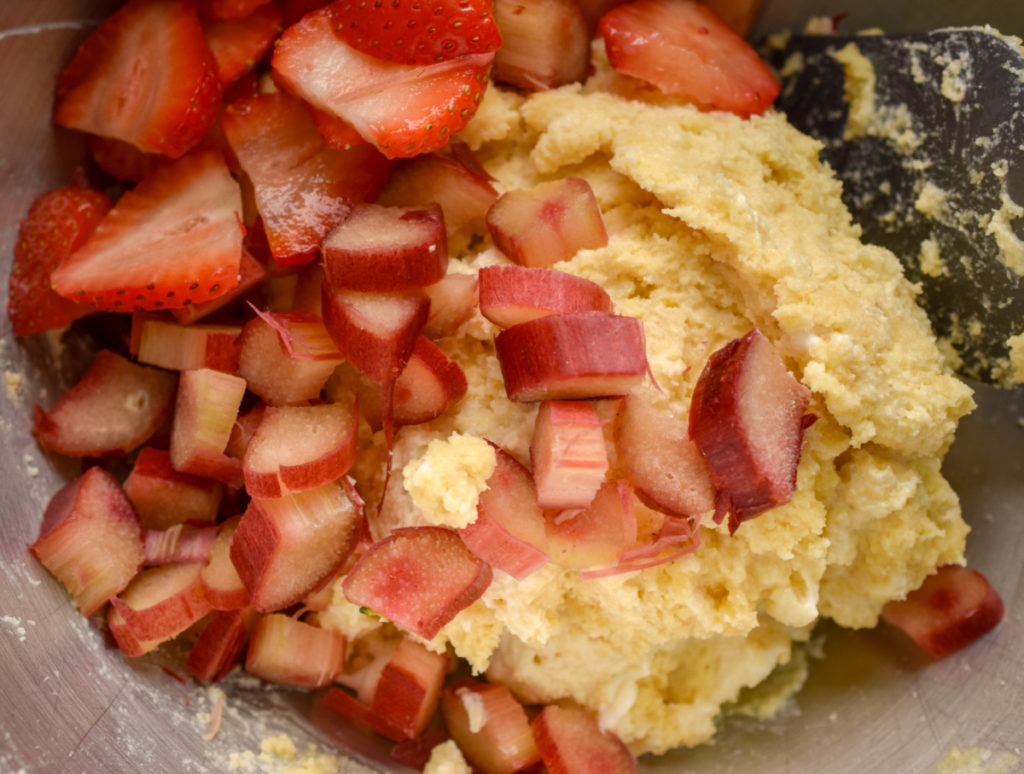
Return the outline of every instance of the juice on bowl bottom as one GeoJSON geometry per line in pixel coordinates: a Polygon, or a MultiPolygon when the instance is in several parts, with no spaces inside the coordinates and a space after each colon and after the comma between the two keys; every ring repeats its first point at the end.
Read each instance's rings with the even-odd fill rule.
{"type": "MultiPolygon", "coordinates": [[[[151,3],[131,0],[87,39],[58,82],[54,118],[61,127],[89,135],[87,170],[22,221],[10,291],[10,320],[16,334],[63,328],[97,335],[99,352],[63,395],[41,397],[31,430],[51,460],[74,471],[34,521],[30,550],[127,657],[145,664],[172,650],[184,654],[172,669],[203,685],[238,682],[237,666],[266,683],[299,688],[324,713],[363,727],[399,762],[429,771],[635,770],[637,757],[711,742],[726,716],[775,714],[804,683],[819,621],[863,629],[885,619],[938,658],[978,638],[1002,618],[1003,603],[982,574],[962,568],[968,528],[941,466],[959,421],[974,408],[971,389],[953,375],[895,255],[861,242],[818,146],[770,108],[776,80],[738,35],[696,3],[638,0],[589,19],[576,5],[544,4],[517,20],[504,3],[441,6],[470,36],[367,39],[363,12],[342,2],[300,13],[289,4],[151,3]],[[153,110],[125,65],[161,48],[195,53],[153,110]],[[729,61],[731,67],[667,67],[697,52],[729,61]],[[561,40],[537,54],[523,40],[561,40]],[[707,34],[660,33],[693,23],[707,34]],[[249,46],[240,66],[227,43],[249,46]]],[[[209,745],[232,716],[213,686],[209,745]]],[[[303,754],[271,734],[262,761],[303,754]]]]}

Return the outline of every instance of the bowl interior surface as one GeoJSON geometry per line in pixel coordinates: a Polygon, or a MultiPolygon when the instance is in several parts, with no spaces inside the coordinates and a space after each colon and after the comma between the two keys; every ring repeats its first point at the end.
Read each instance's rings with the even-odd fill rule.
{"type": "MultiPolygon", "coordinates": [[[[106,641],[98,627],[78,615],[64,591],[28,553],[49,496],[76,472],[73,466],[43,455],[30,435],[32,403],[48,405],[76,376],[84,361],[76,339],[42,336],[16,341],[4,316],[0,340],[6,388],[0,407],[4,446],[0,457],[0,661],[0,772],[205,772],[246,765],[267,735],[287,732],[302,750],[308,744],[341,755],[341,771],[399,771],[381,744],[314,707],[303,694],[263,689],[255,680],[227,679],[227,702],[220,731],[212,741],[204,738],[219,693],[176,678],[173,655],[127,661],[106,641]]],[[[1024,388],[1004,392],[977,386],[978,410],[965,420],[944,469],[960,496],[972,532],[968,545],[969,564],[985,573],[1007,604],[1006,619],[995,632],[942,662],[930,662],[893,630],[847,631],[826,625],[819,629],[820,658],[813,659],[807,684],[778,717],[770,721],[728,720],[714,744],[642,762],[642,772],[751,772],[931,772],[960,753],[1017,771],[1024,743],[1024,571],[1024,388]]],[[[61,67],[96,21],[118,3],[89,0],[38,0],[32,3],[7,2],[0,7],[0,71],[10,74],[0,99],[4,152],[0,161],[0,264],[6,277],[19,220],[38,193],[64,184],[84,152],[79,141],[49,124],[53,83],[61,67]]],[[[1024,4],[1002,0],[973,3],[864,0],[849,14],[846,29],[880,26],[896,32],[948,25],[990,23],[1009,33],[1024,35],[1024,4]]],[[[834,15],[849,10],[849,2],[765,0],[759,30],[799,29],[810,15],[834,15]]]]}

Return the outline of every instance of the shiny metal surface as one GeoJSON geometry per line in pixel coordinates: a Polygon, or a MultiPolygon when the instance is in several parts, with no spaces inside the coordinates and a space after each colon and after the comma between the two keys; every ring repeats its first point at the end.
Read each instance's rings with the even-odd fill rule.
{"type": "MultiPolygon", "coordinates": [[[[236,680],[226,686],[229,696],[221,730],[212,741],[204,740],[214,699],[202,688],[180,682],[157,660],[124,661],[95,627],[78,616],[63,590],[29,555],[25,547],[34,539],[45,502],[75,468],[42,455],[29,434],[32,402],[50,402],[73,373],[75,341],[13,340],[5,316],[0,325],[0,353],[6,386],[0,393],[0,482],[0,772],[198,772],[230,770],[230,754],[256,750],[265,735],[285,731],[299,744],[351,751],[341,771],[390,771],[381,746],[329,717],[311,712],[302,695],[272,693],[236,680]]],[[[979,410],[964,423],[946,466],[973,530],[968,549],[970,563],[985,572],[1007,603],[1007,618],[994,634],[941,662],[929,663],[892,631],[847,632],[824,628],[823,659],[813,661],[807,685],[779,719],[761,723],[729,721],[715,745],[642,763],[644,772],[771,773],[946,772],[954,748],[988,750],[989,771],[1024,771],[1024,475],[1024,389],[1011,392],[979,391],[979,410]]],[[[80,150],[48,127],[52,80],[89,24],[115,3],[10,0],[0,6],[0,71],[6,76],[0,102],[0,265],[5,278],[18,220],[39,191],[65,183],[80,150]]],[[[765,30],[802,23],[809,11],[833,15],[855,5],[850,27],[878,24],[906,30],[944,24],[994,22],[1008,32],[1024,34],[1024,6],[1018,2],[932,3],[768,0],[761,24],[765,30]]]]}

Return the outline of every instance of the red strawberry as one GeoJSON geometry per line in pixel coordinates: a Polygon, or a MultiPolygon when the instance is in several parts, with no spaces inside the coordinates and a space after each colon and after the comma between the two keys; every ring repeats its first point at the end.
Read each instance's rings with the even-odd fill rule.
{"type": "Polygon", "coordinates": [[[417,0],[374,0],[370,2],[342,0],[330,6],[337,36],[349,45],[363,53],[382,59],[407,64],[431,64],[456,58],[467,54],[494,53],[501,45],[501,35],[492,13],[492,0],[432,0],[428,3],[417,0]]]}
{"type": "Polygon", "coordinates": [[[326,146],[306,107],[301,101],[284,92],[240,100],[224,109],[221,122],[230,145],[253,185],[255,201],[274,258],[282,265],[296,265],[313,260],[324,237],[347,216],[353,203],[374,198],[386,180],[391,164],[372,146],[364,144],[344,152],[326,146]]]}
{"type": "Polygon", "coordinates": [[[103,310],[129,311],[135,308],[151,309],[176,308],[217,297],[237,285],[242,241],[240,190],[218,150],[205,148],[161,165],[135,188],[126,193],[98,226],[88,241],[51,275],[53,287],[61,296],[90,303],[103,310]]]}
{"type": "Polygon", "coordinates": [[[271,3],[262,6],[245,18],[213,21],[204,25],[204,31],[217,66],[219,80],[225,88],[246,72],[252,70],[283,29],[281,12],[275,4],[271,3]]]}
{"type": "Polygon", "coordinates": [[[50,274],[84,243],[111,206],[110,198],[73,180],[69,186],[42,194],[30,206],[27,216],[21,222],[9,282],[8,315],[15,335],[24,336],[63,326],[92,311],[90,307],[70,301],[56,294],[50,287],[50,274]]]}
{"type": "Polygon", "coordinates": [[[123,140],[143,151],[178,158],[201,139],[213,121],[220,106],[220,89],[216,67],[192,0],[129,0],[88,37],[61,75],[57,85],[54,120],[60,126],[123,140]]]}
{"type": "Polygon", "coordinates": [[[471,54],[436,64],[421,66],[391,63],[363,54],[340,40],[334,33],[330,7],[311,13],[284,32],[275,49],[273,64],[276,78],[282,87],[301,97],[318,109],[342,118],[389,157],[406,157],[435,150],[445,145],[454,133],[462,129],[475,112],[487,83],[487,73],[494,53],[471,54]]]}
{"type": "Polygon", "coordinates": [[[771,105],[780,87],[771,71],[749,44],[738,35],[706,6],[694,0],[637,0],[612,9],[600,20],[598,32],[604,37],[610,62],[617,71],[650,82],[665,93],[683,96],[706,108],[725,110],[744,116],[761,113],[771,105]]]}
{"type": "Polygon", "coordinates": [[[144,153],[132,145],[117,139],[93,135],[89,137],[88,146],[91,155],[97,166],[106,173],[118,179],[138,182],[145,178],[164,157],[160,154],[144,153]]]}
{"type": "Polygon", "coordinates": [[[198,11],[204,19],[215,20],[237,20],[248,16],[258,9],[268,4],[269,0],[198,0],[198,11]]]}

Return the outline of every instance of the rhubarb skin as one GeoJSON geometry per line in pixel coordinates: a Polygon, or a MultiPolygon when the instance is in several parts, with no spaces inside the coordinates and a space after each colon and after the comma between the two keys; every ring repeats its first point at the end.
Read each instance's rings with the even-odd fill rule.
{"type": "Polygon", "coordinates": [[[807,426],[804,413],[810,402],[810,392],[791,375],[770,341],[757,328],[734,340],[712,353],[699,377],[691,399],[689,433],[707,463],[716,491],[716,519],[720,520],[728,511],[730,532],[734,532],[742,522],[790,501],[795,490],[804,432],[807,426]]]}
{"type": "Polygon", "coordinates": [[[543,763],[549,774],[635,774],[638,770],[636,760],[623,743],[613,734],[601,730],[596,718],[584,710],[578,708],[549,705],[533,720],[532,729],[543,763]]]}
{"type": "Polygon", "coordinates": [[[527,402],[535,400],[593,398],[624,395],[641,383],[648,370],[643,325],[639,319],[590,311],[546,316],[511,327],[499,333],[494,342],[508,397],[512,400],[527,402]]]}
{"type": "Polygon", "coordinates": [[[453,531],[437,527],[412,527],[399,529],[375,544],[358,560],[343,582],[344,595],[352,603],[369,609],[424,639],[432,639],[443,626],[482,595],[491,582],[491,567],[474,556],[453,531]]]}
{"type": "Polygon", "coordinates": [[[48,412],[35,406],[34,434],[41,446],[54,452],[75,457],[107,457],[127,453],[146,442],[156,431],[171,412],[177,380],[175,375],[153,368],[138,365],[108,350],[100,350],[88,370],[72,388],[62,395],[48,412]]]}
{"type": "Polygon", "coordinates": [[[250,608],[228,611],[213,611],[189,652],[185,667],[195,678],[203,682],[218,682],[224,677],[240,662],[245,651],[255,612],[250,608]]]}
{"type": "Polygon", "coordinates": [[[148,529],[166,529],[181,523],[206,524],[215,523],[223,494],[223,487],[219,482],[175,471],[168,451],[147,446],[140,450],[132,470],[124,483],[124,490],[137,512],[142,525],[148,529]]]}
{"type": "Polygon", "coordinates": [[[58,491],[47,506],[38,537],[30,549],[47,570],[64,585],[83,615],[89,616],[105,604],[107,600],[124,589],[141,567],[144,556],[141,525],[131,504],[116,480],[102,468],[94,467],[58,491]]]}
{"type": "Polygon", "coordinates": [[[343,669],[347,645],[345,637],[337,631],[319,628],[282,614],[275,613],[258,617],[252,629],[245,664],[246,671],[271,682],[309,688],[323,687],[330,684],[343,669]]]}
{"type": "Polygon", "coordinates": [[[513,774],[533,766],[540,761],[540,753],[536,745],[525,709],[513,696],[505,685],[484,683],[469,677],[446,688],[442,695],[440,707],[449,732],[469,761],[486,774],[513,774]],[[480,728],[475,728],[467,708],[469,702],[477,702],[485,719],[480,728]]]}

